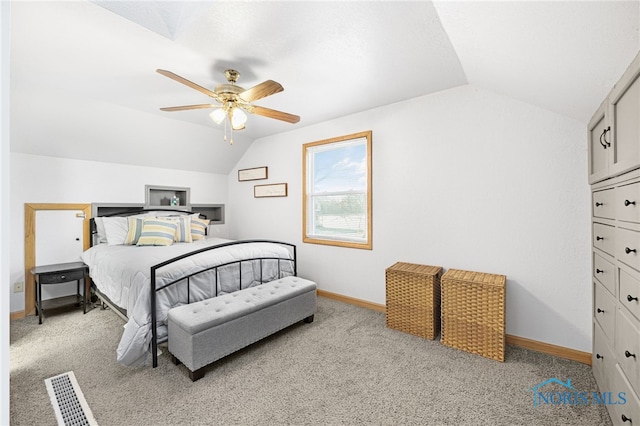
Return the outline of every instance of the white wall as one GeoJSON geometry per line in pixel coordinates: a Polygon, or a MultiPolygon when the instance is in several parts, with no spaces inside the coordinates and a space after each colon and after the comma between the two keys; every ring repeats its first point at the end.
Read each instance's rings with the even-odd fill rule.
{"type": "Polygon", "coordinates": [[[0,395],[4,395],[0,399],[0,424],[9,424],[9,315],[10,305],[8,296],[10,287],[9,272],[10,247],[8,238],[10,228],[9,211],[9,116],[10,68],[9,64],[10,56],[10,28],[9,21],[10,7],[9,2],[2,1],[0,5],[0,135],[0,295],[0,395]]]}
{"type": "Polygon", "coordinates": [[[298,244],[299,274],[317,282],[320,289],[380,304],[385,304],[384,269],[400,261],[503,274],[507,275],[507,334],[591,352],[590,207],[587,177],[586,124],[473,86],[464,86],[255,141],[229,176],[229,205],[227,216],[231,238],[261,237],[279,239],[298,244]],[[371,129],[373,133],[373,251],[302,244],[301,192],[302,144],[309,142],[371,129]],[[288,182],[290,195],[285,198],[253,199],[253,182],[237,182],[237,168],[269,166],[269,183],[288,182]]]}
{"type": "MultiPolygon", "coordinates": [[[[10,155],[11,236],[10,283],[24,280],[24,203],[145,203],[145,184],[189,187],[191,203],[227,203],[227,175],[146,167],[87,161],[14,153],[10,155]]],[[[11,312],[24,310],[24,293],[11,293],[11,312]]],[[[216,235],[223,237],[227,235],[226,225],[216,225],[216,235]]]]}

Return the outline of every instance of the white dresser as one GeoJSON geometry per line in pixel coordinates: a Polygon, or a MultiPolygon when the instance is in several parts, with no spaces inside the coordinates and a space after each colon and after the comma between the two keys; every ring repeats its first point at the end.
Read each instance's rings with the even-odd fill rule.
{"type": "Polygon", "coordinates": [[[593,372],[601,393],[611,392],[613,402],[627,401],[623,404],[606,404],[614,425],[640,425],[640,199],[640,53],[595,113],[588,126],[589,148],[589,182],[592,186],[592,245],[593,307],[593,349],[592,358],[593,372]]]}

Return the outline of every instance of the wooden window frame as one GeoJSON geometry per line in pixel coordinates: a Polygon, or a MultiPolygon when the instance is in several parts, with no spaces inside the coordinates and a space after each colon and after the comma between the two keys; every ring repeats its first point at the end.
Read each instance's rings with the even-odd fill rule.
{"type": "Polygon", "coordinates": [[[302,151],[302,181],[303,193],[302,202],[303,242],[308,243],[362,249],[372,250],[373,233],[372,232],[372,130],[361,132],[304,144],[302,151]],[[321,145],[325,145],[334,144],[360,138],[366,138],[367,164],[367,171],[366,208],[367,222],[366,241],[361,243],[353,241],[347,241],[339,239],[323,238],[319,238],[316,236],[308,236],[308,205],[309,201],[308,188],[308,157],[309,149],[321,145]]]}

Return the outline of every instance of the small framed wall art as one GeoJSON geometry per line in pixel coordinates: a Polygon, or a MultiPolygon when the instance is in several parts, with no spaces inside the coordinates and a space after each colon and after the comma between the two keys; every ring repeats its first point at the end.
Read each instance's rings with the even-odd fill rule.
{"type": "Polygon", "coordinates": [[[276,183],[276,184],[254,185],[254,198],[271,197],[286,197],[288,194],[287,183],[276,183]]]}
{"type": "Polygon", "coordinates": [[[262,180],[268,178],[268,166],[260,167],[246,169],[238,170],[238,181],[243,181],[262,180]]]}

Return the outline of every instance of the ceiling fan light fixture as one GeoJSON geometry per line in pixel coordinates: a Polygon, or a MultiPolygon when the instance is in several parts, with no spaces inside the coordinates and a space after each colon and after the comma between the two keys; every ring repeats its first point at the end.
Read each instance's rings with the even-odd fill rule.
{"type": "Polygon", "coordinates": [[[210,118],[217,124],[221,124],[224,119],[225,119],[226,115],[225,111],[221,108],[216,108],[213,112],[209,114],[210,118]]]}
{"type": "Polygon", "coordinates": [[[247,116],[240,108],[235,107],[231,111],[230,115],[232,128],[235,130],[240,130],[245,128],[245,124],[247,120],[247,116]]]}

